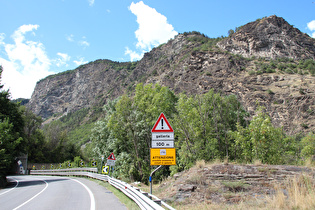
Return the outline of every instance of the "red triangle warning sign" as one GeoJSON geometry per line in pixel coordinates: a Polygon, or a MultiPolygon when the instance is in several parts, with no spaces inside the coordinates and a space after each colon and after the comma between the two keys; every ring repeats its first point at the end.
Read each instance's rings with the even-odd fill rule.
{"type": "Polygon", "coordinates": [[[114,157],[114,153],[111,153],[109,157],[106,159],[111,160],[116,160],[115,155],[114,157]]]}
{"type": "Polygon", "coordinates": [[[151,132],[174,132],[172,127],[171,126],[163,113],[161,113],[158,119],[152,129],[151,132]]]}

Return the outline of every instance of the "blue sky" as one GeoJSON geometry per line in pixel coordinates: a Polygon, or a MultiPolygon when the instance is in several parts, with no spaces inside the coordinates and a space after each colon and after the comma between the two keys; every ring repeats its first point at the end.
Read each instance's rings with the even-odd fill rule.
{"type": "Polygon", "coordinates": [[[99,59],[108,59],[119,62],[140,60],[144,53],[174,37],[178,33],[193,31],[198,31],[212,37],[226,36],[229,30],[266,16],[275,15],[282,17],[301,31],[315,38],[315,0],[266,0],[262,1],[246,0],[227,0],[223,1],[201,0],[144,0],[140,1],[124,0],[0,0],[1,15],[0,24],[0,64],[3,68],[2,81],[6,89],[10,90],[12,98],[30,98],[37,81],[49,75],[75,68],[82,64],[99,59]]]}

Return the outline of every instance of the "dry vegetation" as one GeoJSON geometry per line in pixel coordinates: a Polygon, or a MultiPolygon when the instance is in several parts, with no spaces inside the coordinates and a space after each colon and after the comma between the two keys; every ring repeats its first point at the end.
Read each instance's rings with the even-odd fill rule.
{"type": "MultiPolygon", "coordinates": [[[[315,167],[280,166],[274,166],[258,164],[250,165],[237,165],[226,163],[206,163],[200,160],[193,168],[175,175],[153,186],[153,194],[167,202],[176,209],[315,209],[315,167]]],[[[138,185],[145,191],[149,191],[148,186],[138,185]]]]}

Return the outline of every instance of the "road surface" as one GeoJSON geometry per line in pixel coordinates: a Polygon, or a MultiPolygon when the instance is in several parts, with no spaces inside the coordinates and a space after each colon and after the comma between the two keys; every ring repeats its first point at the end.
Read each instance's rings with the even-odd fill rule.
{"type": "Polygon", "coordinates": [[[0,210],[28,210],[30,209],[35,210],[39,209],[44,210],[49,209],[53,210],[60,209],[87,210],[104,209],[123,210],[127,209],[117,198],[115,195],[104,187],[90,180],[82,178],[74,178],[51,176],[9,176],[8,179],[10,183],[8,187],[0,190],[0,210]]]}

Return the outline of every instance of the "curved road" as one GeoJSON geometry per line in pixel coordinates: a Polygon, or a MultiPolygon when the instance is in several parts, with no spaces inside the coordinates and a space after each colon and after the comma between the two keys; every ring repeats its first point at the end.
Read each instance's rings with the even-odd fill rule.
{"type": "Polygon", "coordinates": [[[81,178],[74,178],[50,176],[9,176],[8,179],[10,183],[8,187],[0,190],[0,210],[8,210],[45,209],[50,209],[54,210],[59,209],[87,210],[102,209],[112,209],[123,210],[127,209],[112,193],[104,187],[92,181],[81,178]]]}

